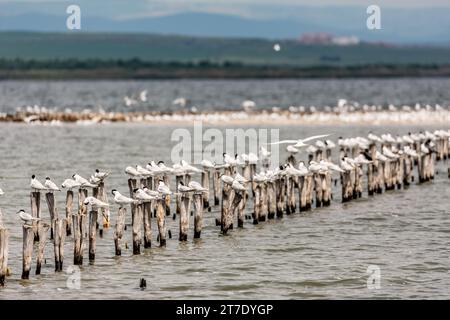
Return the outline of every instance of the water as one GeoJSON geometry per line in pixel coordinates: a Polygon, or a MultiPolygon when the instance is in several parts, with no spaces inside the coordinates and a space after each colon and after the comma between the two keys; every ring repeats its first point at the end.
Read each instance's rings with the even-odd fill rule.
{"type": "MultiPolygon", "coordinates": [[[[97,240],[97,255],[94,265],[88,265],[86,250],[79,290],[67,288],[66,282],[70,275],[65,272],[54,274],[53,249],[49,241],[45,252],[46,262],[40,276],[34,276],[34,260],[29,281],[20,281],[21,269],[22,236],[21,227],[14,212],[22,208],[29,210],[29,178],[34,172],[42,182],[47,175],[59,184],[76,171],[86,177],[96,168],[112,170],[112,175],[107,180],[108,191],[115,187],[127,194],[126,176],[123,172],[126,165],[143,164],[152,159],[170,161],[170,134],[175,127],[158,125],[128,124],[123,123],[88,126],[65,125],[58,127],[17,124],[1,124],[0,187],[6,192],[0,199],[0,204],[6,224],[10,231],[10,267],[13,275],[7,279],[7,287],[0,289],[0,299],[194,299],[236,299],[263,298],[267,299],[412,298],[450,298],[449,247],[448,181],[446,174],[447,164],[438,164],[436,178],[433,182],[422,185],[413,184],[408,189],[389,192],[369,198],[365,192],[363,198],[346,204],[340,204],[339,190],[335,189],[332,207],[317,209],[305,214],[296,214],[254,225],[246,221],[243,229],[232,230],[228,236],[221,236],[219,228],[215,226],[214,219],[219,216],[219,207],[214,207],[211,213],[205,212],[204,226],[201,240],[193,241],[192,216],[188,243],[178,242],[178,222],[166,217],[173,239],[168,239],[166,248],[155,247],[138,256],[133,256],[130,249],[123,251],[123,257],[114,257],[113,229],[106,230],[103,238],[97,240]],[[366,285],[369,275],[365,272],[370,264],[381,268],[381,289],[369,290],[366,285]],[[141,291],[138,287],[140,278],[147,279],[147,290],[141,291]]],[[[383,132],[402,133],[421,128],[401,127],[355,127],[285,126],[280,128],[280,138],[291,138],[326,132],[333,133],[333,137],[365,135],[370,129],[379,134],[383,132]]],[[[72,238],[67,238],[65,245],[64,271],[73,263],[72,238]]],[[[65,193],[57,193],[57,207],[63,213],[65,193]]],[[[118,206],[112,205],[112,220],[114,225],[118,206]]],[[[127,228],[125,239],[131,245],[131,228],[127,228]]],[[[48,219],[47,207],[43,201],[42,212],[44,219],[48,219]]],[[[153,219],[153,244],[157,245],[155,224],[153,219]]]]}
{"type": "Polygon", "coordinates": [[[439,104],[445,106],[450,105],[450,78],[404,78],[400,79],[325,79],[293,80],[173,80],[139,81],[0,81],[0,112],[13,112],[20,107],[38,105],[64,111],[67,107],[77,112],[85,109],[113,111],[172,111],[180,109],[172,104],[173,100],[179,97],[189,99],[187,107],[195,106],[198,110],[241,109],[241,103],[245,100],[250,99],[255,101],[260,110],[274,107],[287,108],[292,105],[315,106],[320,108],[327,105],[334,106],[339,98],[370,104],[380,104],[385,106],[389,104],[413,106],[417,103],[434,105],[439,104]],[[148,101],[125,107],[124,97],[128,96],[138,100],[139,94],[143,90],[147,90],[148,101]]]}

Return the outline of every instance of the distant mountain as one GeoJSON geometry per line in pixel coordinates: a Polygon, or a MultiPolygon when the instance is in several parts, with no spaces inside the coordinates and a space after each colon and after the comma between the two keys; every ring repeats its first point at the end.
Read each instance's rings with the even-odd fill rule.
{"type": "MultiPolygon", "coordinates": [[[[267,20],[242,18],[238,16],[202,13],[185,13],[166,16],[124,20],[117,20],[88,16],[82,16],[82,32],[127,32],[173,34],[196,36],[260,38],[298,38],[301,34],[309,32],[327,32],[336,35],[354,35],[364,40],[403,43],[417,43],[450,44],[450,15],[449,8],[416,8],[400,9],[390,8],[382,9],[382,30],[371,31],[366,28],[366,21],[367,15],[364,8],[350,7],[310,7],[298,8],[288,18],[267,20]]],[[[54,31],[58,32],[67,31],[65,27],[66,15],[47,15],[40,13],[31,13],[13,16],[0,14],[0,31],[14,30],[21,31],[54,31]]]]}

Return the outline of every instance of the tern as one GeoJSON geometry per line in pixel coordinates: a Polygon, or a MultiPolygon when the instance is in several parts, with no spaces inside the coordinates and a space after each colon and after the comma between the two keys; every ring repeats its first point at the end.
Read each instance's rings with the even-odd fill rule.
{"type": "Polygon", "coordinates": [[[288,145],[286,148],[287,152],[293,154],[295,154],[299,152],[299,149],[298,149],[292,145],[288,145]]]}
{"type": "Polygon", "coordinates": [[[157,165],[161,169],[163,173],[169,173],[173,172],[173,168],[171,168],[165,165],[166,164],[162,161],[159,161],[157,165]]]}
{"type": "Polygon", "coordinates": [[[83,203],[86,205],[90,205],[94,208],[105,208],[109,207],[109,204],[98,199],[92,196],[87,196],[89,197],[86,197],[83,203]]]}
{"type": "Polygon", "coordinates": [[[330,170],[338,172],[345,172],[345,170],[344,170],[337,165],[331,162],[328,162],[324,160],[321,160],[320,163],[321,165],[325,165],[330,170]]]}
{"type": "Polygon", "coordinates": [[[271,153],[271,152],[268,151],[264,146],[260,146],[260,149],[259,154],[260,154],[262,158],[266,158],[270,157],[271,153]]]}
{"type": "Polygon", "coordinates": [[[169,188],[169,187],[165,185],[165,183],[161,180],[159,180],[159,184],[157,190],[159,193],[165,196],[166,195],[171,195],[172,193],[169,188]]]}
{"type": "Polygon", "coordinates": [[[185,186],[183,182],[181,181],[180,181],[177,187],[178,192],[183,193],[191,192],[194,191],[191,187],[185,186]]]}
{"type": "Polygon", "coordinates": [[[184,160],[182,159],[180,163],[182,168],[187,171],[188,175],[190,173],[199,173],[203,171],[191,165],[184,160]]]}
{"type": "Polygon", "coordinates": [[[237,164],[237,160],[238,154],[235,154],[235,157],[233,158],[229,155],[227,153],[223,153],[223,155],[224,163],[228,165],[233,166],[237,164]]]}
{"type": "Polygon", "coordinates": [[[188,187],[193,189],[193,191],[200,192],[204,192],[209,190],[201,186],[201,184],[195,181],[191,181],[190,183],[189,181],[188,187]]]}
{"type": "Polygon", "coordinates": [[[60,190],[57,185],[53,182],[51,180],[49,177],[46,177],[46,179],[44,185],[45,186],[47,190],[52,191],[60,191],[60,190]]]}
{"type": "Polygon", "coordinates": [[[253,153],[249,153],[248,156],[249,165],[250,164],[257,164],[258,160],[259,160],[257,155],[253,153]]]}
{"type": "Polygon", "coordinates": [[[221,180],[225,183],[229,185],[233,185],[232,184],[234,180],[234,178],[230,176],[222,174],[221,176],[221,180]]]}
{"type": "Polygon", "coordinates": [[[243,184],[249,182],[248,180],[243,177],[243,176],[238,173],[236,173],[234,179],[235,180],[240,183],[243,184]]]}
{"type": "Polygon", "coordinates": [[[272,143],[271,144],[271,145],[280,144],[294,144],[294,147],[299,148],[309,145],[304,143],[313,140],[330,136],[330,134],[325,134],[327,135],[318,135],[309,137],[304,139],[292,140],[284,140],[272,143]]]}
{"type": "Polygon", "coordinates": [[[155,197],[155,198],[159,196],[159,192],[157,191],[148,189],[148,187],[146,186],[142,186],[142,190],[151,196],[155,197]]]}
{"type": "Polygon", "coordinates": [[[124,196],[118,191],[115,189],[114,189],[111,191],[114,196],[114,202],[119,205],[134,204],[138,203],[138,201],[134,199],[124,196]]]}
{"type": "Polygon", "coordinates": [[[17,212],[17,215],[18,213],[20,219],[26,223],[24,224],[31,223],[33,221],[39,221],[42,219],[31,216],[29,213],[27,213],[22,209],[17,212]]]}
{"type": "Polygon", "coordinates": [[[33,174],[31,178],[30,187],[36,191],[47,190],[47,189],[42,183],[37,180],[34,174],[33,174]]]}
{"type": "Polygon", "coordinates": [[[214,168],[214,164],[210,161],[206,159],[204,159],[201,161],[201,165],[205,168],[214,168]]]}
{"type": "Polygon", "coordinates": [[[131,166],[129,166],[125,168],[125,173],[129,175],[132,178],[139,177],[141,175],[136,169],[131,166]]]}
{"type": "Polygon", "coordinates": [[[94,184],[93,184],[86,179],[77,174],[75,174],[72,176],[74,180],[80,183],[81,187],[89,187],[93,188],[98,186],[94,184]]]}
{"type": "Polygon", "coordinates": [[[0,187],[0,196],[3,195],[4,195],[4,193],[2,189],[0,187]]]}
{"type": "Polygon", "coordinates": [[[232,188],[237,191],[246,191],[245,185],[244,187],[240,182],[236,181],[238,180],[233,180],[233,181],[231,185],[232,188]]]}
{"type": "Polygon", "coordinates": [[[140,175],[144,176],[145,177],[152,176],[153,174],[153,172],[142,167],[143,166],[137,165],[136,166],[136,170],[139,174],[140,175]]]}
{"type": "Polygon", "coordinates": [[[142,202],[147,202],[158,199],[157,198],[157,197],[149,195],[149,194],[142,189],[136,188],[133,191],[134,195],[136,199],[142,202]]]}
{"type": "Polygon", "coordinates": [[[74,188],[80,187],[81,185],[82,184],[78,182],[73,179],[67,179],[61,184],[62,188],[67,188],[65,189],[72,190],[74,188]]]}
{"type": "Polygon", "coordinates": [[[102,172],[98,170],[100,169],[96,169],[95,172],[94,177],[99,178],[97,179],[103,180],[110,175],[110,172],[102,172]]]}

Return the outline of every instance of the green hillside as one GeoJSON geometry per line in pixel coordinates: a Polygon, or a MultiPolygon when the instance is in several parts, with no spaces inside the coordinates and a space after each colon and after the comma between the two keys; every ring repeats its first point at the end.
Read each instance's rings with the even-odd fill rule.
{"type": "Polygon", "coordinates": [[[375,64],[439,64],[450,64],[450,48],[424,47],[391,47],[368,44],[362,44],[354,46],[314,45],[303,45],[294,40],[277,41],[281,46],[281,51],[277,52],[273,50],[274,41],[262,39],[239,39],[199,38],[175,36],[164,36],[144,34],[59,33],[45,33],[1,32],[0,37],[0,58],[8,60],[18,58],[25,60],[33,59],[44,60],[75,58],[79,60],[88,59],[119,59],[128,60],[134,58],[138,58],[143,61],[166,62],[198,62],[202,60],[206,60],[212,63],[222,63],[226,61],[254,65],[279,65],[307,66],[324,65],[341,66],[375,64]]]}

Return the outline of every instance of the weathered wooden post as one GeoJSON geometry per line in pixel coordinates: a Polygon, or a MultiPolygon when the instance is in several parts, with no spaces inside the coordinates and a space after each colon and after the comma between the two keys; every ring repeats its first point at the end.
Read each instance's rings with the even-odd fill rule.
{"type": "Polygon", "coordinates": [[[95,260],[96,246],[96,239],[98,215],[98,209],[93,207],[89,213],[89,261],[93,262],[95,260]]]}
{"type": "Polygon", "coordinates": [[[267,185],[266,183],[262,183],[261,186],[261,195],[260,193],[261,199],[260,197],[261,205],[261,211],[259,217],[259,221],[263,222],[267,220],[266,219],[268,214],[268,206],[267,189],[267,185]]]}
{"type": "MultiPolygon", "coordinates": [[[[115,249],[115,255],[120,257],[121,253],[121,243],[123,235],[125,225],[126,209],[127,208],[120,207],[118,211],[116,224],[115,227],[114,237],[115,249]]],[[[151,211],[149,214],[151,215],[151,211]]],[[[150,236],[151,238],[151,234],[150,232],[150,236]]]]}
{"type": "Polygon", "coordinates": [[[157,202],[156,212],[157,214],[157,220],[159,235],[160,246],[162,247],[166,246],[166,235],[165,214],[165,210],[164,206],[165,204],[164,199],[158,199],[157,202]]]}
{"type": "MultiPolygon", "coordinates": [[[[41,217],[40,212],[41,214],[40,207],[40,193],[41,192],[37,191],[35,192],[31,192],[30,196],[31,204],[31,215],[36,218],[40,218],[41,217]]],[[[39,219],[38,221],[33,221],[32,224],[34,236],[34,241],[39,241],[38,228],[38,226],[40,223],[39,219]]]]}
{"type": "MultiPolygon", "coordinates": [[[[175,197],[176,201],[176,214],[180,214],[181,206],[181,201],[182,196],[181,194],[177,194],[175,197]]],[[[176,186],[179,187],[177,186],[181,183],[179,182],[184,182],[184,175],[176,175],[176,186]]]]}
{"type": "Polygon", "coordinates": [[[283,216],[283,214],[286,206],[285,205],[286,184],[286,181],[285,176],[280,176],[276,181],[276,189],[275,187],[277,204],[276,214],[278,218],[284,217],[283,216]]]}
{"type": "MultiPolygon", "coordinates": [[[[129,178],[128,181],[129,190],[130,194],[130,198],[134,198],[134,195],[133,190],[137,188],[137,179],[135,179],[129,178]]],[[[133,224],[135,214],[134,214],[136,210],[137,204],[133,203],[131,203],[131,210],[132,222],[133,224]]]]}
{"type": "Polygon", "coordinates": [[[253,198],[254,206],[253,224],[257,224],[259,223],[259,219],[261,212],[261,202],[262,204],[261,197],[261,186],[260,184],[256,184],[254,191],[255,193],[253,198]]]}
{"type": "Polygon", "coordinates": [[[38,275],[42,272],[41,271],[42,262],[44,259],[44,251],[48,236],[48,231],[50,227],[50,225],[43,223],[41,223],[38,230],[39,240],[37,256],[36,263],[36,269],[35,274],[38,275]]]}
{"type": "Polygon", "coordinates": [[[295,187],[294,180],[293,176],[288,176],[287,179],[287,183],[286,192],[287,196],[286,214],[289,215],[295,213],[295,187]]]}
{"type": "Polygon", "coordinates": [[[7,275],[8,265],[8,253],[9,235],[9,231],[5,228],[3,228],[0,224],[0,287],[3,287],[5,284],[5,280],[7,275]]]}
{"type": "Polygon", "coordinates": [[[374,194],[376,190],[376,177],[378,164],[378,160],[376,160],[376,153],[377,149],[376,144],[377,143],[373,142],[369,145],[369,150],[368,150],[370,157],[371,158],[373,162],[368,164],[367,175],[368,195],[370,196],[374,195],[374,194]]]}
{"type": "Polygon", "coordinates": [[[315,173],[314,176],[314,181],[316,197],[316,207],[321,207],[322,205],[323,194],[322,185],[322,179],[320,174],[319,173],[315,173]]]}
{"type": "Polygon", "coordinates": [[[151,226],[152,206],[152,202],[148,201],[150,202],[144,202],[143,205],[143,213],[144,233],[144,248],[151,248],[151,241],[152,233],[151,226]]]}
{"type": "Polygon", "coordinates": [[[74,195],[72,190],[68,190],[66,196],[66,203],[65,208],[67,224],[66,229],[66,235],[69,236],[72,234],[72,215],[73,201],[73,197],[74,195]]]}
{"type": "Polygon", "coordinates": [[[247,190],[245,191],[243,191],[242,198],[239,204],[238,209],[238,228],[243,228],[245,217],[245,213],[246,205],[249,195],[247,190]]]}
{"type": "Polygon", "coordinates": [[[298,187],[299,193],[299,211],[302,212],[307,211],[307,193],[308,189],[307,180],[306,176],[300,176],[299,179],[299,189],[298,187]]]}
{"type": "Polygon", "coordinates": [[[231,205],[233,201],[235,192],[232,188],[232,187],[225,183],[224,183],[222,191],[222,202],[221,225],[221,229],[223,234],[227,234],[227,233],[229,229],[233,229],[233,224],[232,213],[229,212],[231,205]]]}
{"type": "Polygon", "coordinates": [[[55,212],[55,200],[53,192],[48,192],[45,194],[47,205],[49,210],[50,218],[50,239],[53,239],[54,227],[53,225],[56,218],[57,218],[55,212]]]}
{"type": "Polygon", "coordinates": [[[194,220],[194,239],[199,238],[200,238],[202,229],[203,217],[203,197],[202,193],[194,193],[194,207],[195,211],[194,220]]]}
{"type": "Polygon", "coordinates": [[[29,279],[29,275],[31,267],[32,254],[33,250],[33,244],[35,236],[34,234],[33,227],[29,225],[24,224],[23,227],[23,257],[22,270],[22,274],[21,278],[24,279],[29,279]]]}
{"type": "Polygon", "coordinates": [[[73,221],[72,226],[74,245],[74,265],[83,265],[84,237],[83,227],[84,223],[85,215],[81,215],[80,213],[77,213],[72,215],[72,217],[73,221]]]}
{"type": "Polygon", "coordinates": [[[180,208],[180,212],[179,233],[179,241],[187,241],[189,226],[189,208],[190,198],[189,193],[184,193],[181,195],[180,208]]]}
{"type": "MultiPolygon", "coordinates": [[[[110,208],[108,207],[102,207],[100,208],[99,208],[102,219],[102,224],[104,228],[109,228],[110,224],[110,208]]],[[[108,203],[108,197],[107,192],[105,186],[104,180],[101,180],[98,185],[98,199],[106,203],[108,203]]]]}
{"type": "Polygon", "coordinates": [[[220,184],[221,186],[220,177],[221,173],[219,169],[217,168],[214,169],[213,178],[213,182],[214,200],[214,205],[216,206],[220,204],[219,193],[220,195],[220,184]]]}
{"type": "MultiPolygon", "coordinates": [[[[165,208],[166,216],[170,216],[171,212],[170,207],[170,199],[171,199],[170,195],[165,195],[164,199],[165,203],[165,208]]],[[[163,177],[163,181],[165,185],[169,188],[170,188],[170,177],[168,174],[164,174],[163,177]]],[[[185,181],[189,180],[190,181],[190,175],[185,175],[188,176],[189,176],[189,178],[186,177],[185,181]]],[[[187,183],[189,183],[188,181],[187,183]]]]}
{"type": "Polygon", "coordinates": [[[275,215],[277,211],[277,202],[275,188],[275,181],[268,180],[267,185],[267,191],[268,211],[268,219],[274,219],[275,215]]]}
{"type": "MultiPolygon", "coordinates": [[[[65,230],[66,232],[67,219],[63,219],[57,218],[54,225],[55,226],[54,245],[55,267],[55,272],[60,272],[63,270],[64,252],[64,245],[66,234],[65,230]]],[[[94,250],[94,254],[95,256],[95,252],[94,250]]],[[[95,250],[95,245],[94,248],[95,250]]]]}
{"type": "Polygon", "coordinates": [[[212,211],[211,210],[209,203],[209,199],[210,179],[210,172],[208,167],[203,166],[202,177],[201,176],[202,183],[202,187],[204,187],[207,191],[206,190],[203,194],[203,205],[204,209],[208,209],[208,211],[212,211]]]}
{"type": "Polygon", "coordinates": [[[323,190],[322,205],[325,206],[330,206],[331,204],[331,191],[332,193],[331,186],[331,174],[328,170],[326,173],[322,175],[322,192],[323,190]]]}
{"type": "Polygon", "coordinates": [[[132,224],[132,228],[133,248],[133,254],[135,255],[140,254],[140,248],[142,240],[142,232],[143,214],[143,204],[142,202],[138,204],[137,204],[135,209],[134,216],[132,224]]]}

